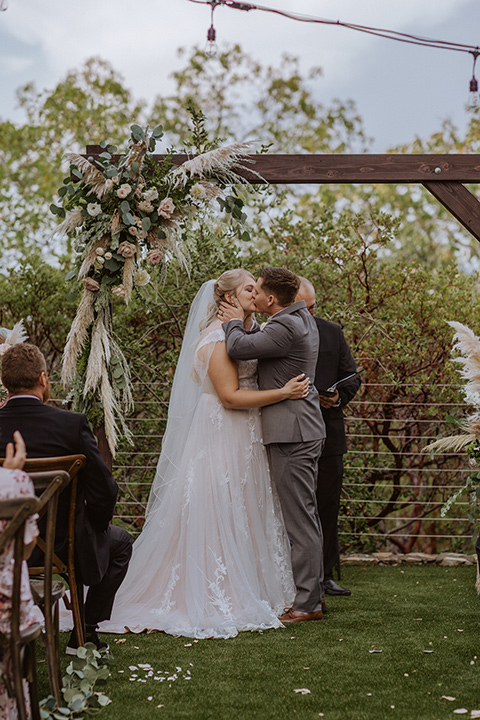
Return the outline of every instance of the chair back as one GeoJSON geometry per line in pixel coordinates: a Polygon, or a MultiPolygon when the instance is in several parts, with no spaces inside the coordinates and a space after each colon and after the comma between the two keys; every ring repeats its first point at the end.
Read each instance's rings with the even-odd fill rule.
{"type": "MultiPolygon", "coordinates": [[[[42,458],[27,458],[24,467],[25,472],[31,475],[34,474],[55,471],[63,471],[67,472],[70,478],[70,495],[68,509],[68,527],[67,534],[68,538],[67,561],[66,564],[55,555],[54,558],[54,572],[62,575],[68,573],[68,567],[73,567],[75,560],[75,518],[77,494],[77,482],[78,472],[86,465],[86,457],[81,454],[74,455],[42,458]]],[[[36,573],[34,569],[30,567],[30,574],[35,575],[36,573]]]]}
{"type": "MultiPolygon", "coordinates": [[[[41,473],[53,471],[58,472],[62,470],[68,473],[70,480],[68,487],[69,491],[67,538],[67,559],[65,564],[54,552],[52,564],[52,573],[58,574],[67,579],[70,591],[70,601],[67,606],[72,608],[74,627],[79,647],[84,644],[85,632],[85,624],[83,594],[83,586],[78,578],[75,560],[75,528],[78,472],[86,465],[86,457],[82,454],[73,455],[42,458],[28,458],[25,463],[24,470],[31,475],[34,482],[36,473],[41,473]]],[[[44,568],[30,566],[29,570],[31,576],[42,573],[44,568]]]]}

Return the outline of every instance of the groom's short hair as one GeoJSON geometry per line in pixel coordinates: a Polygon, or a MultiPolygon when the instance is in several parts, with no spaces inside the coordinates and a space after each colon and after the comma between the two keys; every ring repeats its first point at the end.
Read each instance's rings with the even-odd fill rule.
{"type": "Polygon", "coordinates": [[[268,267],[261,270],[259,276],[262,280],[262,287],[268,293],[274,295],[279,305],[286,307],[294,303],[300,286],[300,279],[297,275],[286,268],[268,267]]]}
{"type": "Polygon", "coordinates": [[[45,358],[41,351],[35,345],[28,343],[20,343],[13,346],[4,353],[1,359],[1,379],[4,386],[10,394],[16,394],[20,391],[25,390],[32,390],[37,387],[41,373],[46,371],[46,365],[45,358]]]}

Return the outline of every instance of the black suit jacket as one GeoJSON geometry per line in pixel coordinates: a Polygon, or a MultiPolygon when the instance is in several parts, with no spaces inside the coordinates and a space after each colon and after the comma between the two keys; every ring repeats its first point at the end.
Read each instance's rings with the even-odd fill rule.
{"type": "MultiPolygon", "coordinates": [[[[91,585],[98,583],[106,572],[109,560],[109,552],[107,530],[114,511],[118,487],[101,456],[85,415],[49,406],[34,398],[11,398],[0,411],[0,455],[4,456],[7,443],[12,441],[14,431],[19,429],[25,441],[29,458],[57,456],[75,454],[85,454],[88,463],[79,473],[77,490],[75,542],[77,558],[84,584],[91,585]]],[[[60,556],[66,557],[69,492],[65,491],[60,495],[57,522],[55,548],[60,556]]]]}
{"type": "MultiPolygon", "coordinates": [[[[342,330],[339,325],[315,316],[315,320],[319,334],[319,350],[314,383],[318,390],[325,390],[339,380],[356,371],[356,365],[342,330]]],[[[326,427],[326,442],[321,456],[327,456],[344,454],[347,450],[343,409],[355,395],[361,383],[359,377],[342,386],[338,390],[340,398],[340,406],[328,409],[321,407],[326,427]]]]}

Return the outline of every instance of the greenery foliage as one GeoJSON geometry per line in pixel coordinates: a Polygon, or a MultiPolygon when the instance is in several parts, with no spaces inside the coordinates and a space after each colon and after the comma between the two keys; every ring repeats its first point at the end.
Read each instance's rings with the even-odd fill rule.
{"type": "Polygon", "coordinates": [[[65,706],[58,706],[53,696],[48,697],[40,702],[40,717],[44,720],[51,718],[58,720],[82,720],[87,715],[94,714],[111,703],[111,699],[103,692],[98,690],[110,677],[109,665],[112,659],[108,652],[97,650],[94,644],[86,642],[86,646],[77,649],[76,656],[68,666],[65,675],[62,679],[62,694],[65,706]]]}

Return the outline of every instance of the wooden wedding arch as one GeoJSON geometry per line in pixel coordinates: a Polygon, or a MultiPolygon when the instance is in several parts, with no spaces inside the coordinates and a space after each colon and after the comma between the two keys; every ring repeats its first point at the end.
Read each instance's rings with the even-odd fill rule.
{"type": "MultiPolygon", "coordinates": [[[[248,156],[256,175],[244,170],[237,171],[242,177],[255,184],[260,184],[259,176],[268,184],[421,184],[480,242],[480,201],[465,187],[464,183],[480,184],[480,155],[465,154],[264,154],[248,156]]],[[[97,434],[100,452],[111,469],[112,458],[104,433],[101,429],[97,434]]],[[[84,156],[94,162],[104,150],[98,145],[88,145],[84,156]]],[[[170,158],[173,163],[179,165],[189,159],[187,155],[179,154],[170,158]]],[[[166,155],[153,155],[154,160],[160,164],[165,160],[166,155]]]]}

